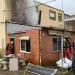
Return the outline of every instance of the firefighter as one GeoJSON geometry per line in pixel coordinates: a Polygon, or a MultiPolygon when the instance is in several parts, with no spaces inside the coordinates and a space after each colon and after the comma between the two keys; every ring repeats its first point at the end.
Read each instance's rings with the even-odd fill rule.
{"type": "Polygon", "coordinates": [[[7,55],[12,54],[13,54],[14,47],[13,42],[12,40],[9,45],[7,45],[6,49],[6,53],[7,55]]]}
{"type": "Polygon", "coordinates": [[[6,46],[6,55],[8,55],[9,54],[8,49],[9,51],[9,42],[6,46]]]}
{"type": "Polygon", "coordinates": [[[74,51],[74,49],[71,45],[70,52],[72,58],[74,51]]]}
{"type": "Polygon", "coordinates": [[[67,54],[67,58],[70,59],[71,59],[71,54],[69,48],[70,47],[67,47],[66,54],[67,54]]]}
{"type": "Polygon", "coordinates": [[[14,54],[14,43],[15,42],[11,41],[10,46],[11,54],[14,54]]]}

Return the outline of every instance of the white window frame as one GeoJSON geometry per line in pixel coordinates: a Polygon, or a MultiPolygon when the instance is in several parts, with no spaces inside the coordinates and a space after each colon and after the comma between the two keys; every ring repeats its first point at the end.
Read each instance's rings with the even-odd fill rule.
{"type": "MultiPolygon", "coordinates": [[[[20,40],[20,52],[27,53],[31,53],[31,51],[29,52],[26,51],[26,40],[31,40],[29,39],[25,39],[23,37],[19,38],[20,40]],[[25,42],[25,51],[21,50],[21,41],[24,40],[25,42]]],[[[26,36],[25,38],[27,38],[26,36]]]]}
{"type": "MultiPolygon", "coordinates": [[[[62,44],[64,44],[62,43],[62,36],[53,36],[53,38],[52,38],[53,39],[53,38],[57,38],[58,41],[58,38],[61,38],[61,50],[58,50],[58,44],[57,44],[57,48],[56,51],[53,50],[53,52],[59,52],[62,51],[62,44]]],[[[53,41],[53,40],[52,41],[53,41]]],[[[58,43],[58,42],[57,43],[58,43]]]]}
{"type": "Polygon", "coordinates": [[[51,10],[49,10],[49,16],[50,20],[54,20],[55,22],[56,18],[56,12],[51,10]],[[52,15],[51,16],[51,14],[52,14],[52,15]],[[52,19],[53,18],[55,19],[52,19]]]}
{"type": "Polygon", "coordinates": [[[62,22],[62,15],[61,13],[58,13],[58,21],[62,22]],[[59,19],[59,15],[60,17],[61,19],[59,19]]]}

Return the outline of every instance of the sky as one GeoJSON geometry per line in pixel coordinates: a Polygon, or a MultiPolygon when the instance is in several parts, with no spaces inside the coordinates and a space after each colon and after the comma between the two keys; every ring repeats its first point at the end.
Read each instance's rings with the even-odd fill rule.
{"type": "MultiPolygon", "coordinates": [[[[75,15],[75,0],[56,0],[57,1],[54,1],[46,4],[49,5],[58,9],[63,10],[65,14],[71,15],[75,15]],[[62,1],[63,1],[63,5],[62,2],[62,1]]],[[[44,3],[49,1],[53,1],[51,0],[34,0],[36,1],[44,3]]]]}

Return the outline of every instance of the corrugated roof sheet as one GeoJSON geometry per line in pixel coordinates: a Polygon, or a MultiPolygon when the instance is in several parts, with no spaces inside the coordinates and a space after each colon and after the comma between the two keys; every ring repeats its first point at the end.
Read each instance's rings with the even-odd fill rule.
{"type": "Polygon", "coordinates": [[[75,20],[74,16],[73,18],[69,18],[64,20],[65,21],[70,21],[75,20]]]}
{"type": "Polygon", "coordinates": [[[25,25],[27,26],[23,25],[15,24],[11,23],[7,23],[6,25],[6,29],[7,33],[11,34],[14,33],[23,32],[27,30],[38,29],[40,28],[38,27],[29,26],[25,25]]]}

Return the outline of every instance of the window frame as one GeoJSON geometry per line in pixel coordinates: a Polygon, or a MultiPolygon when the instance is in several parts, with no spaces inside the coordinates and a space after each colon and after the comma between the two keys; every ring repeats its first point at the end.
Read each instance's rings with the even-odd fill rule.
{"type": "MultiPolygon", "coordinates": [[[[31,53],[31,49],[30,52],[27,52],[26,49],[26,41],[28,41],[24,39],[20,39],[20,52],[27,53],[31,53]],[[24,40],[25,42],[25,50],[21,50],[21,41],[24,40]]],[[[30,39],[29,40],[30,42],[30,39]]],[[[30,48],[31,48],[31,47],[30,46],[30,48]]]]}
{"type": "Polygon", "coordinates": [[[62,14],[60,13],[58,13],[58,21],[61,22],[62,22],[62,14]],[[61,15],[61,20],[59,19],[59,15],[61,15]]]}
{"type": "Polygon", "coordinates": [[[51,10],[49,10],[49,19],[55,21],[56,21],[56,12],[51,10]],[[51,19],[50,12],[53,13],[54,13],[55,17],[54,19],[51,19]]]}
{"type": "Polygon", "coordinates": [[[52,39],[53,42],[53,38],[57,38],[57,49],[55,51],[53,47],[53,52],[58,52],[62,51],[62,37],[60,36],[53,36],[52,39]],[[58,38],[61,38],[61,50],[58,50],[58,38]]]}

